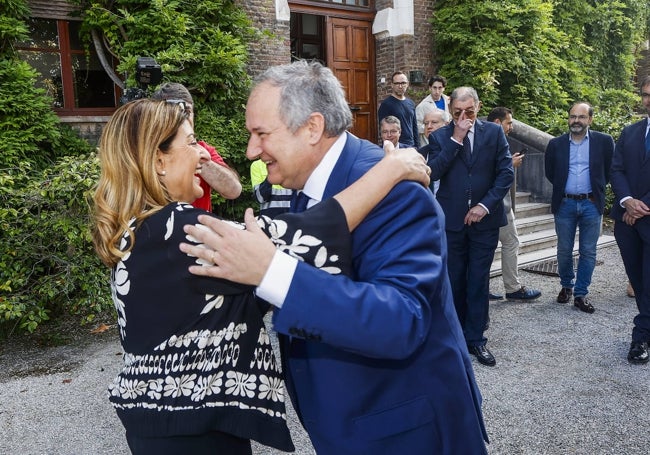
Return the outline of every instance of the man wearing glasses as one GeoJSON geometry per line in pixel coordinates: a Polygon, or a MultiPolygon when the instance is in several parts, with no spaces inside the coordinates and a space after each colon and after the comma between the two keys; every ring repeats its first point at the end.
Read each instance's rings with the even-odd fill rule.
{"type": "Polygon", "coordinates": [[[401,126],[401,130],[400,142],[410,147],[419,148],[418,127],[415,110],[415,103],[410,99],[405,96],[409,84],[407,76],[403,72],[399,71],[393,74],[392,79],[392,93],[381,104],[378,111],[378,118],[379,122],[387,116],[393,116],[400,120],[401,126]]]}
{"type": "Polygon", "coordinates": [[[435,131],[429,136],[428,155],[428,164],[431,168],[431,181],[441,180],[436,196],[445,214],[445,227],[448,249],[448,269],[456,311],[461,324],[469,352],[483,365],[496,366],[496,360],[486,346],[487,339],[484,335],[489,319],[489,273],[498,241],[500,227],[507,224],[503,201],[514,179],[514,174],[508,142],[502,128],[494,123],[481,121],[476,118],[481,105],[475,89],[468,87],[460,87],[451,92],[450,105],[453,122],[435,131]]]}
{"type": "Polygon", "coordinates": [[[383,147],[383,142],[387,140],[391,142],[396,149],[403,148],[408,148],[409,146],[405,144],[400,141],[401,135],[401,124],[400,120],[393,116],[387,116],[381,120],[380,125],[381,144],[383,147]]]}
{"type": "Polygon", "coordinates": [[[600,235],[605,199],[605,187],[609,179],[614,147],[614,140],[610,135],[593,131],[589,128],[593,119],[593,108],[588,102],[576,102],[570,108],[568,118],[569,132],[549,141],[545,154],[545,175],[553,186],[551,208],[554,215],[557,238],[557,259],[561,288],[557,298],[558,303],[568,303],[574,295],[574,307],[586,313],[592,313],[596,310],[587,298],[588,291],[596,261],[597,242],[600,235]],[[577,227],[579,231],[579,254],[577,274],[574,270],[573,252],[577,227]]]}

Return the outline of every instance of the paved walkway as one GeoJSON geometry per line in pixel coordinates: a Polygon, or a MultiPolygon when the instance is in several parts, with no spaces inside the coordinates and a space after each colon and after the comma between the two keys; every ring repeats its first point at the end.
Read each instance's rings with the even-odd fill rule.
{"type": "MultiPolygon", "coordinates": [[[[489,454],[554,454],[649,454],[648,425],[650,413],[650,366],[631,366],[626,360],[632,320],[635,314],[635,302],[625,295],[626,280],[618,252],[617,247],[600,250],[590,296],[597,311],[591,315],[574,310],[572,306],[554,303],[559,287],[558,278],[522,272],[523,284],[541,289],[544,295],[535,303],[496,302],[491,304],[491,327],[487,333],[490,348],[496,357],[498,366],[490,368],[475,363],[476,375],[484,397],[484,413],[491,440],[489,454]]],[[[115,331],[98,336],[92,343],[55,348],[23,350],[6,343],[0,350],[0,454],[128,454],[122,428],[107,400],[105,388],[119,368],[121,351],[115,331]]],[[[310,455],[314,452],[293,416],[292,431],[299,455],[310,455]]],[[[275,455],[283,453],[256,445],[253,453],[275,455]]],[[[492,291],[503,291],[501,277],[492,279],[492,291]]]]}

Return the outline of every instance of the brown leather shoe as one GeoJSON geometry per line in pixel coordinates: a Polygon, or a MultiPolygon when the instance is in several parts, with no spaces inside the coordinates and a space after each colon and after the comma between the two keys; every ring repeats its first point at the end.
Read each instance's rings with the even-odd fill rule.
{"type": "Polygon", "coordinates": [[[595,309],[591,304],[586,296],[578,296],[574,298],[574,306],[578,308],[580,310],[589,314],[594,313],[595,309]]]}
{"type": "Polygon", "coordinates": [[[563,287],[558,295],[557,300],[558,303],[568,303],[570,300],[573,294],[573,289],[571,288],[567,288],[563,287]]]}

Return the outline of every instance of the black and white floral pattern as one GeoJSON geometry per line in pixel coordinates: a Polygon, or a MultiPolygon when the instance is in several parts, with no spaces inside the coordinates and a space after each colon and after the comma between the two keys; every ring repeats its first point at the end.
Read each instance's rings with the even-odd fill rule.
{"type": "MultiPolygon", "coordinates": [[[[183,225],[197,223],[197,216],[203,212],[187,204],[173,203],[146,219],[139,226],[131,225],[135,232],[135,247],[113,268],[111,286],[124,353],[124,368],[109,387],[109,397],[128,431],[145,435],[169,432],[180,434],[190,428],[226,431],[289,451],[291,442],[286,426],[285,391],[279,364],[275,357],[263,320],[263,314],[250,287],[192,275],[186,270],[192,263],[206,265],[203,261],[185,255],[177,248],[181,241],[198,242],[184,233],[183,225]],[[192,427],[185,420],[199,419],[192,427]],[[187,410],[206,411],[188,415],[187,410]]],[[[309,262],[330,273],[340,273],[341,252],[347,259],[349,239],[341,238],[340,224],[346,224],[339,206],[323,204],[317,213],[287,214],[285,219],[271,220],[261,217],[258,223],[280,249],[297,258],[309,262]],[[328,232],[336,232],[337,238],[324,242],[328,232]]],[[[126,249],[130,238],[125,234],[119,248],[126,249]]]]}

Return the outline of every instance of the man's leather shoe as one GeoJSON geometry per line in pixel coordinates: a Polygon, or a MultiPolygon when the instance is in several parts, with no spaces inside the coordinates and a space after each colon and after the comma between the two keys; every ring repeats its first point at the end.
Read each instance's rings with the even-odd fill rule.
{"type": "Polygon", "coordinates": [[[503,299],[503,295],[499,294],[494,294],[490,292],[489,295],[489,300],[501,300],[503,299]]]}
{"type": "Polygon", "coordinates": [[[649,359],[648,346],[648,342],[635,342],[631,342],[631,343],[629,352],[627,358],[630,363],[635,364],[646,364],[649,359]]]}
{"type": "Polygon", "coordinates": [[[578,308],[581,311],[588,313],[594,313],[595,309],[591,304],[586,296],[582,297],[583,296],[579,296],[574,298],[574,306],[578,308]]]}
{"type": "Polygon", "coordinates": [[[496,361],[494,357],[490,352],[485,345],[481,346],[468,346],[468,351],[469,349],[470,354],[474,355],[481,364],[488,366],[496,366],[496,361]]]}
{"type": "Polygon", "coordinates": [[[557,300],[558,303],[568,303],[573,294],[573,289],[571,288],[567,288],[563,287],[558,295],[557,300]]]}
{"type": "Polygon", "coordinates": [[[533,300],[539,298],[541,295],[541,291],[533,289],[528,289],[523,285],[519,290],[511,293],[506,293],[506,298],[510,300],[533,300]]]}

